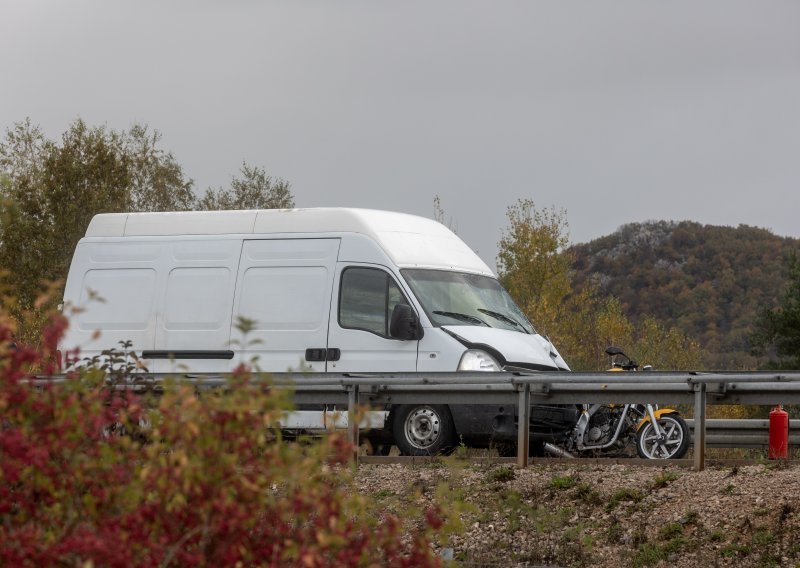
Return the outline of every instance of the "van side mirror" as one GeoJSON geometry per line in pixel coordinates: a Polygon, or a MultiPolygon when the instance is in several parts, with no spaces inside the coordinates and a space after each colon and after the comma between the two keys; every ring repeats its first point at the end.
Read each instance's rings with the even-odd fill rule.
{"type": "Polygon", "coordinates": [[[393,310],[390,321],[389,329],[390,337],[396,339],[404,340],[421,339],[423,336],[423,331],[418,318],[413,309],[407,304],[396,304],[393,310]]]}

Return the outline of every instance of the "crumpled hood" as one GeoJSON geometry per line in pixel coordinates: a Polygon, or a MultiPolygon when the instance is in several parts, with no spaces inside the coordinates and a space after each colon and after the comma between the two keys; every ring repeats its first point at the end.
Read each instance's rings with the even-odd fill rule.
{"type": "Polygon", "coordinates": [[[526,368],[544,370],[548,368],[568,371],[569,367],[553,345],[545,338],[538,334],[532,335],[515,331],[479,326],[468,326],[449,325],[441,327],[446,331],[471,348],[479,349],[487,348],[500,354],[504,360],[506,365],[526,368]]]}

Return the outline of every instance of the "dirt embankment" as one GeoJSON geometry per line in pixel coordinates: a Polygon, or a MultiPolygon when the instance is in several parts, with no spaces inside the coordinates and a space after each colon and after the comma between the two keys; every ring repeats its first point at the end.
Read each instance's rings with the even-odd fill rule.
{"type": "Polygon", "coordinates": [[[743,466],[712,467],[701,473],[675,466],[659,468],[623,465],[536,465],[520,471],[506,465],[465,465],[445,460],[420,466],[388,465],[360,465],[357,476],[358,489],[374,496],[389,510],[409,501],[422,505],[437,502],[448,508],[461,501],[463,530],[443,545],[459,566],[645,566],[670,565],[690,567],[729,566],[800,566],[800,464],[771,463],[743,466]]]}

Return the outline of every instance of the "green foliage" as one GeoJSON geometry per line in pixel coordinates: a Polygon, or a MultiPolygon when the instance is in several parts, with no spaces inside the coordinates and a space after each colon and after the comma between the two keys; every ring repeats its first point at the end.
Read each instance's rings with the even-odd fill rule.
{"type": "Polygon", "coordinates": [[[136,124],[129,132],[118,132],[101,127],[89,127],[80,119],[70,125],[59,142],[46,139],[40,129],[27,120],[7,131],[6,138],[0,145],[0,168],[6,176],[0,206],[0,266],[8,272],[8,280],[24,308],[29,308],[41,289],[42,281],[64,280],[75,245],[85,232],[90,220],[96,213],[164,209],[187,209],[193,201],[190,181],[185,181],[180,167],[172,155],[157,148],[160,135],[136,124]]]}
{"type": "Polygon", "coordinates": [[[292,208],[294,203],[289,183],[282,179],[274,179],[262,168],[250,166],[244,162],[241,169],[241,178],[233,178],[230,188],[208,189],[203,198],[198,201],[197,208],[204,210],[257,209],[292,208]]]}
{"type": "MultiPolygon", "coordinates": [[[[18,319],[22,311],[30,309],[46,282],[64,281],[77,241],[83,236],[92,217],[98,213],[190,210],[195,209],[227,209],[291,207],[293,203],[288,182],[272,179],[260,168],[242,165],[242,179],[233,179],[230,189],[209,190],[203,199],[197,201],[192,190],[193,182],[187,178],[174,156],[160,147],[161,134],[144,125],[134,124],[128,131],[116,131],[103,126],[91,127],[79,119],[73,122],[58,141],[50,140],[29,119],[8,129],[4,140],[0,141],[0,269],[18,301],[13,313],[18,319]]],[[[34,329],[25,339],[34,340],[38,330],[34,329]]]]}
{"type": "Polygon", "coordinates": [[[774,358],[770,363],[769,368],[800,368],[800,262],[795,251],[791,252],[788,264],[788,280],[783,294],[777,308],[762,308],[755,322],[755,328],[752,339],[756,352],[763,354],[769,347],[774,347],[774,358]]]}

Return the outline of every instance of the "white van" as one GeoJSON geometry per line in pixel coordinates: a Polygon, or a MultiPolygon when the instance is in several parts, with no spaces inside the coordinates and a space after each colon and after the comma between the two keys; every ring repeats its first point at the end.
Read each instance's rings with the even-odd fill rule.
{"type": "MultiPolygon", "coordinates": [[[[76,248],[66,284],[64,303],[84,308],[73,319],[61,350],[80,347],[81,357],[91,357],[128,340],[151,372],[226,372],[256,356],[259,368],[270,373],[303,370],[318,372],[412,372],[530,370],[569,370],[552,344],[535,330],[483,261],[450,230],[433,220],[394,212],[339,208],[103,214],[95,216],[76,248]],[[254,322],[245,336],[237,327],[240,316],[254,322]]],[[[376,431],[385,442],[395,442],[403,453],[421,455],[448,450],[461,438],[468,444],[480,445],[516,439],[515,409],[477,406],[407,405],[386,409],[383,427],[376,431]]],[[[319,425],[318,415],[299,427],[319,425]]]]}

